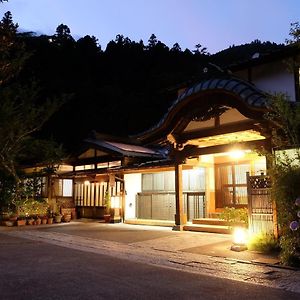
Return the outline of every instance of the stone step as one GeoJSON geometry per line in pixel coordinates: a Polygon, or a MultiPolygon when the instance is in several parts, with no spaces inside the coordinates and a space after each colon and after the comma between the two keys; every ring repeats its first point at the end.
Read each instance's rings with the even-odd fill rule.
{"type": "Polygon", "coordinates": [[[229,222],[226,221],[221,219],[215,218],[201,218],[197,219],[193,219],[192,222],[194,224],[198,224],[215,225],[228,226],[230,225],[229,222]]]}
{"type": "Polygon", "coordinates": [[[228,226],[239,226],[243,227],[246,226],[245,223],[241,222],[234,222],[236,223],[228,222],[228,221],[216,218],[201,218],[197,219],[193,219],[192,223],[195,224],[213,225],[228,226]]]}
{"type": "Polygon", "coordinates": [[[187,231],[204,232],[214,233],[227,234],[231,234],[231,229],[229,226],[215,225],[198,224],[196,225],[185,225],[183,228],[183,230],[187,231]]]}

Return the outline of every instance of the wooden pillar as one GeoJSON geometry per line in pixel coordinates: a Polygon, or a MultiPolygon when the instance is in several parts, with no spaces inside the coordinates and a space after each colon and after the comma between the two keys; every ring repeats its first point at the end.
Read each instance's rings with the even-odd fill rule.
{"type": "Polygon", "coordinates": [[[187,216],[184,212],[184,207],[182,187],[183,183],[182,182],[182,164],[176,163],[175,164],[175,184],[176,208],[175,221],[175,225],[174,230],[183,230],[183,225],[186,224],[187,220],[187,216]]]}

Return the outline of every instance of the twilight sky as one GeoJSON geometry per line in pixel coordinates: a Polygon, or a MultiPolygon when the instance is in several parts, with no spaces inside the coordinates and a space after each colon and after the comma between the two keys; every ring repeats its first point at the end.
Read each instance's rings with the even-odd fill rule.
{"type": "Polygon", "coordinates": [[[270,41],[283,44],[288,35],[291,22],[300,21],[300,0],[9,0],[8,3],[0,4],[0,14],[1,18],[6,11],[11,10],[14,22],[19,23],[20,29],[27,31],[33,31],[39,34],[54,34],[57,26],[62,23],[68,25],[72,35],[75,39],[88,35],[95,35],[104,50],[109,41],[115,39],[116,34],[122,34],[136,41],[143,40],[146,45],[150,36],[153,32],[158,39],[170,47],[177,41],[183,50],[188,47],[192,51],[198,43],[208,48],[209,53],[214,53],[224,49],[234,44],[238,45],[258,39],[262,41],[270,41]]]}

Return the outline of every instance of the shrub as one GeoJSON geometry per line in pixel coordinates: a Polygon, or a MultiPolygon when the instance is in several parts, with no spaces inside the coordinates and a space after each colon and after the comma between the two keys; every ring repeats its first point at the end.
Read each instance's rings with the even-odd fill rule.
{"type": "Polygon", "coordinates": [[[220,219],[226,220],[227,222],[234,223],[244,222],[247,226],[248,224],[248,210],[245,208],[241,208],[237,209],[233,207],[225,207],[223,211],[220,214],[220,219]]]}
{"type": "Polygon", "coordinates": [[[278,216],[278,220],[280,232],[280,246],[281,250],[280,257],[282,263],[286,265],[296,266],[300,266],[300,257],[299,253],[300,249],[300,229],[296,228],[292,229],[291,223],[298,223],[299,219],[298,215],[300,207],[294,204],[300,193],[300,188],[299,184],[300,180],[300,166],[288,164],[286,166],[282,165],[277,166],[274,173],[273,180],[274,183],[272,188],[273,196],[276,202],[278,216]]]}
{"type": "Polygon", "coordinates": [[[48,204],[45,200],[43,201],[39,201],[31,199],[21,205],[18,209],[18,211],[19,215],[34,216],[42,215],[46,215],[48,211],[48,204]]]}
{"type": "Polygon", "coordinates": [[[280,248],[281,246],[280,259],[282,264],[292,266],[300,266],[300,258],[298,250],[299,248],[299,240],[297,236],[288,234],[289,235],[285,235],[280,238],[280,248]]]}
{"type": "Polygon", "coordinates": [[[248,242],[248,248],[249,250],[253,250],[265,253],[271,253],[269,252],[279,251],[279,246],[278,241],[279,240],[275,239],[274,235],[270,234],[259,234],[250,238],[250,239],[248,242]]]}

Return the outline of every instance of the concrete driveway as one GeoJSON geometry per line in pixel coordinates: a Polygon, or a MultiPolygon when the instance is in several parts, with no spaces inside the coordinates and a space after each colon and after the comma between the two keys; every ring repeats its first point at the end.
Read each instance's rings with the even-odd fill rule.
{"type": "Polygon", "coordinates": [[[279,260],[278,257],[263,254],[252,251],[235,252],[230,250],[232,243],[231,235],[208,233],[181,231],[183,232],[173,231],[171,227],[136,225],[132,225],[120,223],[112,224],[107,224],[100,221],[85,219],[81,219],[68,223],[55,224],[51,225],[14,228],[14,230],[34,230],[64,234],[97,240],[108,241],[157,249],[164,251],[181,251],[191,253],[232,259],[270,264],[278,264],[279,260]]]}

